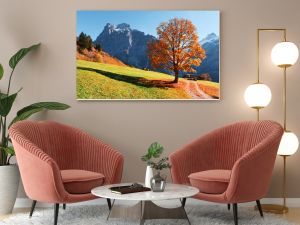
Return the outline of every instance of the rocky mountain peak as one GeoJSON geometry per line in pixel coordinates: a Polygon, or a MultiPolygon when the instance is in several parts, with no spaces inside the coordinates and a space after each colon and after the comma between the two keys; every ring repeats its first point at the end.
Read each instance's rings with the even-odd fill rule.
{"type": "Polygon", "coordinates": [[[119,59],[126,64],[139,68],[149,68],[150,64],[147,54],[147,43],[156,39],[152,35],[147,35],[143,32],[135,29],[131,29],[130,24],[123,23],[116,25],[111,24],[107,23],[103,30],[98,36],[95,41],[95,44],[100,44],[103,50],[108,53],[112,56],[119,59]]]}
{"type": "Polygon", "coordinates": [[[209,34],[204,38],[200,41],[201,46],[202,45],[208,42],[219,41],[219,37],[214,33],[211,33],[209,34]]]}
{"type": "Polygon", "coordinates": [[[122,23],[120,24],[119,24],[115,27],[118,29],[130,29],[130,25],[126,23],[122,23]]]}

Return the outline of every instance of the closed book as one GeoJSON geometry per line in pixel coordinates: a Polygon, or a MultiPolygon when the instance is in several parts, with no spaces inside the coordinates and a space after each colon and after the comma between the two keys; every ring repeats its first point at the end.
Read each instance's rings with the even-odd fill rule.
{"type": "Polygon", "coordinates": [[[110,188],[112,192],[112,193],[121,194],[135,193],[140,192],[151,191],[151,188],[144,187],[140,187],[124,186],[119,186],[117,187],[112,187],[110,188]]]}

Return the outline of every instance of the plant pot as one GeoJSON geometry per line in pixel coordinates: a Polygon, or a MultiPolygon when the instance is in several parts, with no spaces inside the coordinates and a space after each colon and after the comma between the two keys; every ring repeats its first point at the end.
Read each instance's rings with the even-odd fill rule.
{"type": "Polygon", "coordinates": [[[12,212],[16,199],[19,183],[20,177],[19,170],[17,165],[9,165],[5,166],[0,166],[0,215],[10,214],[12,212]]]}
{"type": "Polygon", "coordinates": [[[151,179],[153,176],[153,171],[151,167],[151,166],[148,165],[146,169],[145,180],[145,187],[151,188],[151,182],[150,184],[151,179]]]}

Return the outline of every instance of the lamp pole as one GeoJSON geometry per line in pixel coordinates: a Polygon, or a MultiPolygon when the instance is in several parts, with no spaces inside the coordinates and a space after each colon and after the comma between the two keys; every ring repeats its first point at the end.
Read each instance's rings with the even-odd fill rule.
{"type": "Polygon", "coordinates": [[[286,160],[287,156],[286,155],[282,155],[283,159],[283,189],[282,187],[283,191],[283,206],[288,212],[288,208],[286,206],[286,160]]]}
{"type": "MultiPolygon", "coordinates": [[[[279,205],[269,204],[262,204],[262,210],[265,212],[269,212],[279,214],[287,213],[288,209],[286,206],[286,157],[288,156],[282,155],[283,157],[283,164],[284,162],[283,169],[283,177],[282,188],[283,206],[279,205]]],[[[257,81],[259,84],[260,80],[260,36],[261,32],[282,32],[283,36],[283,41],[286,41],[286,29],[282,28],[265,28],[263,29],[257,29],[257,81]]],[[[284,130],[286,130],[286,65],[283,66],[284,72],[283,70],[284,76],[284,95],[283,99],[284,105],[284,130]]],[[[260,108],[257,108],[257,119],[259,122],[260,118],[260,108]]]]}

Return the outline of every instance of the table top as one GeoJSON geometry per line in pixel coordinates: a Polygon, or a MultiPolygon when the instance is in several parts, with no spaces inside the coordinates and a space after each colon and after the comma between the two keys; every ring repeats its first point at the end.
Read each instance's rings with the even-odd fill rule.
{"type": "Polygon", "coordinates": [[[186,198],[191,197],[199,193],[199,191],[197,188],[185,185],[183,185],[167,183],[164,192],[154,192],[150,191],[134,193],[124,194],[120,194],[112,193],[110,189],[109,190],[110,187],[128,185],[132,185],[129,183],[120,183],[122,184],[106,185],[102,186],[92,189],[91,193],[96,196],[100,197],[105,198],[120,200],[145,201],[168,200],[173,199],[186,198]]]}

